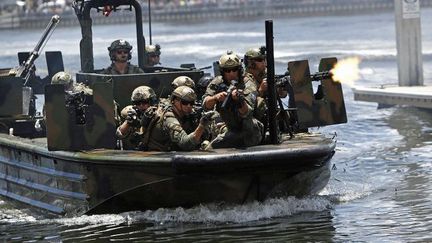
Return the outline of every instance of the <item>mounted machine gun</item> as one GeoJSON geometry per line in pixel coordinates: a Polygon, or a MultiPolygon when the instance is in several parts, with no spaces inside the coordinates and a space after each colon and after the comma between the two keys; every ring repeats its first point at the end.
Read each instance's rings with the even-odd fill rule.
{"type": "Polygon", "coordinates": [[[27,137],[41,136],[43,132],[35,131],[36,111],[35,93],[42,93],[43,85],[50,80],[52,73],[63,70],[63,63],[61,57],[61,52],[46,52],[47,62],[53,64],[48,66],[49,76],[43,80],[35,75],[35,61],[39,56],[42,50],[57,24],[59,23],[60,17],[55,14],[51,19],[37,44],[31,53],[25,52],[18,53],[19,61],[20,65],[15,68],[10,68],[0,69],[0,133],[12,133],[16,135],[27,137]]]}
{"type": "Polygon", "coordinates": [[[29,56],[25,62],[24,62],[18,67],[10,70],[9,73],[10,76],[19,77],[23,79],[24,79],[24,86],[26,86],[28,82],[30,77],[34,71],[34,63],[35,61],[39,56],[43,48],[60,20],[60,18],[58,15],[54,15],[45,29],[43,33],[41,38],[35,47],[32,52],[30,52],[29,56]]]}

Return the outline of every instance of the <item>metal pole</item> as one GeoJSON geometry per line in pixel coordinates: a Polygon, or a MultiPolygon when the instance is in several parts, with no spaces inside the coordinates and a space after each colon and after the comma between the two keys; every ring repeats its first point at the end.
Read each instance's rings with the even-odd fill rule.
{"type": "Polygon", "coordinates": [[[276,97],[275,82],[274,78],[275,74],[274,65],[274,59],[273,36],[273,24],[272,20],[266,20],[265,23],[266,35],[267,67],[267,72],[268,94],[268,102],[269,126],[270,140],[272,144],[278,144],[277,124],[276,117],[276,97]]]}
{"type": "Polygon", "coordinates": [[[151,46],[152,43],[152,35],[151,20],[151,0],[148,0],[148,10],[149,26],[149,40],[151,46]]]}

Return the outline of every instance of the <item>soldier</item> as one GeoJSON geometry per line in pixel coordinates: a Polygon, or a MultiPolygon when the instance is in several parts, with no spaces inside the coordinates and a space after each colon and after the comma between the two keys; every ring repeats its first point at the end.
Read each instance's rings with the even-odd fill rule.
{"type": "Polygon", "coordinates": [[[178,87],[183,86],[187,86],[193,89],[195,89],[195,83],[190,77],[186,76],[179,76],[173,80],[171,84],[172,90],[174,90],[178,87]]]}
{"type": "Polygon", "coordinates": [[[84,84],[80,83],[75,83],[70,73],[62,71],[60,71],[53,75],[52,79],[51,80],[51,84],[63,84],[66,92],[73,93],[83,92],[86,95],[92,95],[93,92],[94,91],[84,84]]]}
{"type": "Polygon", "coordinates": [[[112,64],[101,72],[103,74],[109,74],[113,75],[128,74],[145,73],[142,69],[137,66],[130,64],[129,60],[130,60],[132,56],[131,53],[132,47],[126,40],[119,39],[112,42],[108,48],[109,54],[112,64]]]}
{"type": "MultiPolygon", "coordinates": [[[[258,88],[257,106],[254,112],[254,117],[264,124],[265,128],[263,129],[265,130],[268,123],[266,116],[267,116],[267,110],[266,99],[268,86],[266,78],[267,75],[266,50],[265,46],[261,46],[260,48],[252,48],[247,51],[244,56],[244,62],[246,69],[246,75],[253,80],[258,88]]],[[[281,88],[277,87],[278,96],[283,98],[287,96],[287,92],[281,88]]]]}
{"type": "Polygon", "coordinates": [[[160,58],[161,52],[160,50],[161,48],[159,44],[155,44],[157,45],[147,45],[145,48],[147,55],[148,59],[147,60],[147,65],[150,66],[160,65],[160,58]]]}
{"type": "Polygon", "coordinates": [[[246,69],[246,74],[253,78],[256,83],[260,97],[264,97],[264,95],[267,90],[267,81],[265,81],[267,64],[266,63],[266,50],[264,46],[260,48],[252,48],[247,51],[244,56],[244,62],[246,69]]]}
{"type": "MultiPolygon", "coordinates": [[[[189,87],[193,89],[195,88],[195,84],[193,80],[190,77],[186,76],[180,76],[176,78],[171,82],[172,91],[181,86],[185,86],[189,87]]],[[[171,105],[171,101],[169,97],[167,98],[161,98],[160,101],[161,104],[166,106],[170,106],[171,105]]]]}
{"type": "Polygon", "coordinates": [[[203,97],[203,106],[204,110],[211,110],[215,108],[219,113],[227,128],[213,140],[206,149],[216,148],[257,145],[261,141],[262,135],[262,123],[252,117],[256,105],[257,87],[253,81],[248,77],[243,75],[242,63],[239,57],[229,50],[226,54],[222,55],[219,61],[219,65],[220,75],[213,79],[208,86],[206,92],[203,97]],[[227,99],[232,101],[224,107],[221,105],[225,103],[227,99]],[[236,88],[232,89],[233,80],[237,82],[236,88]],[[232,87],[227,89],[228,85],[232,87]]]}
{"type": "MultiPolygon", "coordinates": [[[[76,93],[81,93],[81,92],[86,96],[90,96],[93,94],[93,90],[91,89],[87,86],[81,83],[75,83],[70,73],[64,71],[60,71],[53,75],[53,76],[51,80],[51,84],[60,84],[64,85],[64,89],[66,93],[70,95],[76,93]]],[[[42,111],[42,112],[44,119],[46,119],[46,115],[45,106],[44,104],[42,111]]]]}
{"type": "MultiPolygon", "coordinates": [[[[260,97],[265,97],[266,95],[268,85],[266,80],[267,72],[266,53],[266,49],[264,45],[259,48],[252,48],[247,51],[244,56],[244,62],[246,69],[246,75],[247,75],[254,80],[258,88],[258,92],[260,97]]],[[[287,97],[287,92],[282,89],[277,88],[278,93],[280,97],[287,97]]]]}
{"type": "Polygon", "coordinates": [[[149,107],[157,104],[157,97],[154,91],[150,87],[146,86],[140,86],[135,88],[131,96],[131,101],[133,105],[129,105],[122,109],[121,113],[121,118],[123,122],[117,129],[116,133],[117,137],[123,141],[123,149],[138,149],[142,133],[141,120],[143,114],[149,107]]]}
{"type": "Polygon", "coordinates": [[[194,90],[186,86],[180,86],[173,91],[171,95],[171,107],[166,107],[160,106],[154,113],[153,117],[149,123],[150,124],[142,124],[148,127],[144,136],[143,144],[148,150],[169,151],[173,150],[190,151],[199,148],[200,143],[205,130],[211,122],[212,112],[202,116],[198,125],[192,133],[187,133],[184,128],[184,118],[192,112],[192,107],[197,98],[194,90]]]}

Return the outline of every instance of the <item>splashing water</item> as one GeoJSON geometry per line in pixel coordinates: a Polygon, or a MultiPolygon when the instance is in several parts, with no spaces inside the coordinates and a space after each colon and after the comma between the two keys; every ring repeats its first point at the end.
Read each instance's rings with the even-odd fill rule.
{"type": "Polygon", "coordinates": [[[360,78],[360,74],[359,76],[360,70],[359,71],[360,58],[358,57],[351,57],[338,61],[334,68],[330,71],[333,75],[333,80],[339,82],[343,83],[351,87],[355,86],[354,85],[354,82],[360,78]]]}

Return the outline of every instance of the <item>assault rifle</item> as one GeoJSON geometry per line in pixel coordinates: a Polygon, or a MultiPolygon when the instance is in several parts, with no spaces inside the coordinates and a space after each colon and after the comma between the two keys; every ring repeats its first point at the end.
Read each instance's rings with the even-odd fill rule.
{"type": "MultiPolygon", "coordinates": [[[[227,105],[231,104],[232,102],[232,92],[239,87],[237,87],[239,83],[239,82],[235,80],[231,80],[231,83],[226,92],[227,92],[227,95],[221,106],[222,109],[226,109],[227,105]]],[[[239,102],[241,103],[241,97],[238,98],[240,98],[239,102]]]]}
{"type": "Polygon", "coordinates": [[[45,29],[43,33],[41,38],[25,62],[24,62],[18,67],[10,70],[9,75],[11,76],[20,77],[24,79],[24,87],[28,82],[31,75],[34,70],[34,64],[35,60],[39,57],[40,53],[51,35],[54,29],[59,22],[60,21],[60,17],[58,15],[54,15],[45,29]]]}

